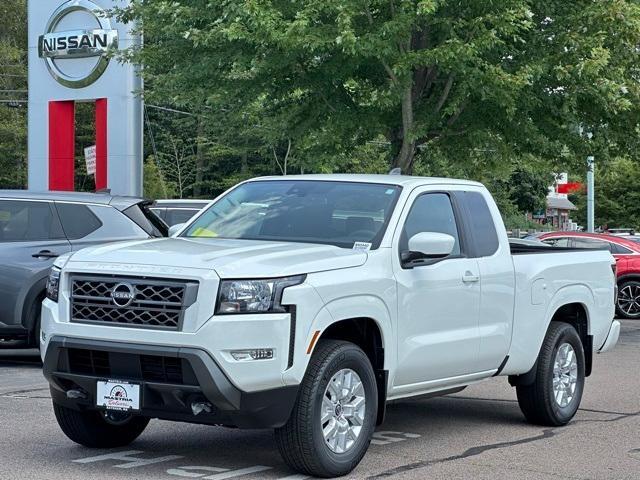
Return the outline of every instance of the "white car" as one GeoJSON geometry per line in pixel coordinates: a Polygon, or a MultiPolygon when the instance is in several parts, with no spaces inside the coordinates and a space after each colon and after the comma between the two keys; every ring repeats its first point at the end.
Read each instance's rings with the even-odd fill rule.
{"type": "Polygon", "coordinates": [[[248,428],[275,428],[276,442],[287,464],[305,474],[326,477],[344,475],[357,466],[367,449],[376,425],[383,422],[386,402],[399,398],[450,393],[496,375],[508,376],[527,420],[541,425],[563,425],[570,421],[578,409],[594,354],[611,349],[617,342],[620,326],[614,319],[615,263],[608,251],[510,245],[499,212],[489,192],[479,183],[450,179],[365,175],[313,175],[254,179],[240,184],[218,198],[171,238],[89,248],[57,259],[43,304],[41,345],[45,375],[50,382],[55,414],[64,433],[75,442],[92,447],[123,447],[139,436],[151,418],[248,428]]]}

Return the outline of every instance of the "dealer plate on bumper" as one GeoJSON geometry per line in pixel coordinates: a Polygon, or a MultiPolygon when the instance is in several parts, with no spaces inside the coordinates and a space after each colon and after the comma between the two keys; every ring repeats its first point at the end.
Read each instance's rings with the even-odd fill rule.
{"type": "Polygon", "coordinates": [[[140,410],[140,385],[114,380],[109,381],[97,381],[97,387],[96,402],[97,406],[106,408],[106,409],[126,411],[131,410],[140,410]]]}

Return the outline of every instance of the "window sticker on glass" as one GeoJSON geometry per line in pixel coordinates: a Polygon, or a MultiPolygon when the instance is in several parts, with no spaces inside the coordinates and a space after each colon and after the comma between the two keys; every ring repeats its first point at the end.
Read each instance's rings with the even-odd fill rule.
{"type": "Polygon", "coordinates": [[[355,242],[353,246],[353,250],[365,251],[369,251],[371,248],[372,244],[367,242],[355,242]]]}
{"type": "Polygon", "coordinates": [[[385,192],[386,195],[392,195],[396,190],[392,188],[388,189],[385,192]]]}
{"type": "Polygon", "coordinates": [[[0,221],[4,221],[7,222],[11,220],[11,212],[7,211],[0,211],[0,221]]]}
{"type": "Polygon", "coordinates": [[[217,237],[218,235],[217,233],[208,229],[200,227],[198,227],[193,231],[192,236],[197,237],[217,237]]]}

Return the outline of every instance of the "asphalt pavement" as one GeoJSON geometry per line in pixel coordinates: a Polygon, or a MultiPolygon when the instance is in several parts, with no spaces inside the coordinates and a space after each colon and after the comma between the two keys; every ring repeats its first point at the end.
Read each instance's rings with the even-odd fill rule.
{"type": "MultiPolygon", "coordinates": [[[[495,378],[470,387],[455,395],[425,400],[400,401],[389,406],[387,420],[376,432],[374,441],[362,463],[347,479],[519,479],[640,479],[640,322],[624,321],[619,344],[614,351],[595,357],[593,375],[588,379],[581,407],[574,420],[567,427],[547,428],[528,425],[519,410],[513,389],[509,387],[506,378],[495,378]]],[[[306,478],[289,470],[281,460],[270,431],[250,430],[246,431],[153,420],[143,435],[129,447],[113,451],[88,449],[74,444],[60,432],[53,415],[48,388],[41,374],[41,366],[34,351],[0,351],[0,480],[27,479],[66,480],[117,479],[164,480],[194,478],[209,480],[241,479],[276,479],[299,480],[306,478]]]]}

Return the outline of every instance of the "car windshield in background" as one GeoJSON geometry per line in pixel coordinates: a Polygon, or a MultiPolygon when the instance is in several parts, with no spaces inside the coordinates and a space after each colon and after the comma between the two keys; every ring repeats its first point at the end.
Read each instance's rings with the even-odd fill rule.
{"type": "Polygon", "coordinates": [[[357,242],[363,242],[360,248],[377,248],[382,238],[400,191],[400,186],[349,182],[303,180],[297,181],[282,180],[246,182],[228,193],[205,211],[184,233],[184,237],[215,237],[231,239],[243,239],[328,244],[346,248],[354,248],[357,242]]]}

